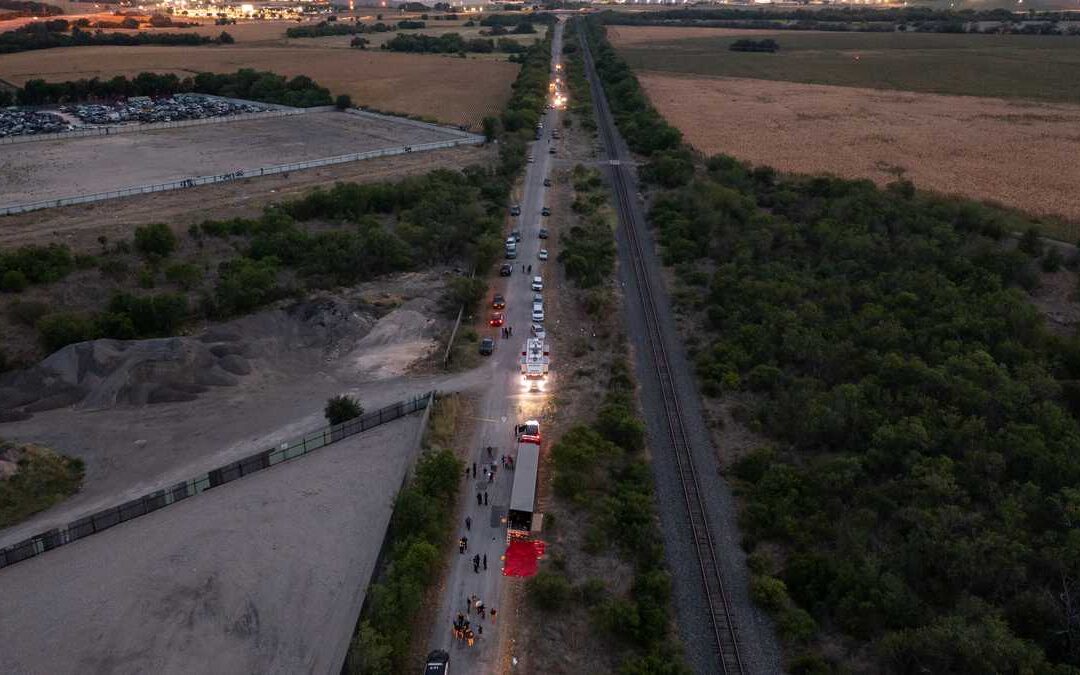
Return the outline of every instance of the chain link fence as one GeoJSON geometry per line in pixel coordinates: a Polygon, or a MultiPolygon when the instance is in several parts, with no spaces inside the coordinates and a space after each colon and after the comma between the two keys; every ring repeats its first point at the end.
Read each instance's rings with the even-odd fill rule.
{"type": "Polygon", "coordinates": [[[210,489],[306,454],[330,444],[428,407],[436,396],[434,391],[404,401],[398,402],[337,425],[329,426],[273,448],[256,453],[188,480],[89,515],[63,526],[39,534],[0,550],[0,568],[17,563],[147,514],[210,489]]]}

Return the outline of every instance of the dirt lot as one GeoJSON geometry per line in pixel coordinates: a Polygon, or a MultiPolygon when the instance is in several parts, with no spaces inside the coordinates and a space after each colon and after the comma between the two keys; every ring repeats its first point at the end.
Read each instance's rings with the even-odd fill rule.
{"type": "Polygon", "coordinates": [[[335,112],[326,112],[274,118],[54,141],[8,145],[0,148],[0,204],[8,205],[115,190],[135,186],[167,182],[190,177],[219,174],[359,152],[446,140],[458,137],[435,128],[406,125],[391,119],[379,119],[335,112]],[[107,172],[92,167],[109,167],[107,172]]]}
{"type": "Polygon", "coordinates": [[[382,110],[418,115],[456,125],[478,125],[483,116],[499,111],[511,95],[510,86],[520,66],[506,61],[442,58],[419,54],[403,54],[325,46],[301,46],[296,39],[286,47],[233,45],[188,48],[163,46],[62,48],[19,53],[0,56],[0,78],[19,85],[30,79],[62,80],[121,75],[133,76],[142,71],[173,72],[183,76],[203,71],[232,72],[240,68],[253,68],[272,71],[286,76],[307,75],[336,94],[349,94],[355,103],[382,110]]]}
{"type": "Polygon", "coordinates": [[[883,184],[903,175],[921,188],[982,200],[995,201],[1043,216],[1059,215],[1071,221],[1080,221],[1080,194],[1074,189],[1080,179],[1080,106],[897,92],[757,80],[674,76],[644,71],[638,76],[658,111],[679,127],[694,146],[706,153],[725,153],[756,163],[768,164],[782,170],[809,173],[827,172],[851,178],[869,178],[883,184]]]}
{"type": "Polygon", "coordinates": [[[384,158],[318,168],[266,177],[198,187],[191,189],[135,196],[104,202],[37,211],[0,218],[0,247],[12,247],[29,244],[65,243],[77,252],[92,252],[98,248],[98,237],[104,235],[111,241],[132,237],[133,226],[154,222],[169,222],[179,232],[186,231],[188,225],[206,220],[256,216],[270,203],[300,196],[317,187],[325,187],[337,182],[378,182],[424,173],[437,168],[458,168],[492,160],[492,147],[464,146],[428,153],[384,158]]]}
{"type": "Polygon", "coordinates": [[[340,442],[304,457],[208,492],[90,538],[1,571],[0,584],[5,610],[0,615],[0,633],[4,643],[4,672],[23,675],[61,673],[336,673],[349,641],[405,469],[416,453],[420,418],[414,415],[340,442]]]}

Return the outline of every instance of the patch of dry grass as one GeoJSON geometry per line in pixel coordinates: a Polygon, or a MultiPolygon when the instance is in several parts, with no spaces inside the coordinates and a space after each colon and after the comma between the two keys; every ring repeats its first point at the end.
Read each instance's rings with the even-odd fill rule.
{"type": "MultiPolygon", "coordinates": [[[[996,203],[1045,217],[1080,222],[1080,193],[1074,188],[1080,181],[1080,106],[995,99],[911,93],[747,79],[675,76],[645,71],[638,76],[655,106],[666,118],[681,129],[692,146],[708,154],[722,153],[782,170],[809,174],[829,173],[849,178],[868,178],[882,185],[900,177],[912,180],[918,188],[996,203]]],[[[1075,238],[1075,230],[1059,228],[1056,234],[1075,238]]]]}
{"type": "Polygon", "coordinates": [[[382,110],[418,115],[456,125],[476,126],[484,115],[496,113],[508,101],[519,66],[505,61],[464,59],[417,54],[403,54],[325,46],[247,46],[241,44],[226,46],[174,47],[153,45],[130,47],[78,47],[31,51],[0,56],[0,79],[20,85],[29,79],[40,78],[52,81],[121,75],[133,76],[143,71],[169,72],[184,76],[203,71],[232,72],[240,68],[266,69],[286,76],[307,75],[336,94],[349,94],[355,103],[382,110]]]}

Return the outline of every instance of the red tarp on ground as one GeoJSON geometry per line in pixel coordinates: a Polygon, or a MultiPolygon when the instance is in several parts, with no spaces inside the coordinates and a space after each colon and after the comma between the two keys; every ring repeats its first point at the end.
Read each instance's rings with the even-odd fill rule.
{"type": "Polygon", "coordinates": [[[538,560],[545,552],[545,543],[541,541],[533,541],[515,540],[510,543],[504,555],[503,576],[527,577],[535,575],[538,568],[538,560]]]}

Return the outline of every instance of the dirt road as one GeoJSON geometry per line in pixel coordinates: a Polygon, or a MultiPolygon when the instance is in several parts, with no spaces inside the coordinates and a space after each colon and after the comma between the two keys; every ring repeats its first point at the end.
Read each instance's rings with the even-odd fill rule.
{"type": "MultiPolygon", "coordinates": [[[[503,608],[523,580],[501,576],[501,560],[506,544],[506,517],[514,474],[499,467],[494,481],[489,483],[479,468],[486,462],[498,464],[502,454],[515,454],[514,425],[538,415],[552,394],[550,389],[543,393],[529,393],[521,387],[518,358],[529,332],[531,305],[530,277],[521,267],[531,265],[535,274],[543,275],[544,267],[556,262],[541,263],[536,255],[544,242],[537,237],[540,226],[553,227],[541,214],[547,192],[542,182],[549,176],[553,159],[548,153],[551,131],[559,126],[560,112],[552,109],[544,117],[544,138],[529,147],[535,161],[527,165],[520,204],[522,213],[513,225],[522,233],[514,272],[505,289],[507,324],[515,329],[512,338],[497,340],[497,350],[483,370],[488,379],[477,416],[482,420],[470,445],[471,461],[477,461],[477,476],[468,478],[458,511],[471,518],[471,530],[459,522],[460,536],[467,536],[470,544],[465,555],[455,555],[448,574],[430,640],[430,648],[450,651],[454,672],[483,673],[510,673],[515,629],[508,612],[500,612],[497,621],[479,619],[475,612],[468,616],[474,628],[483,626],[483,632],[472,648],[453,638],[452,625],[458,613],[465,613],[468,596],[480,597],[488,610],[503,608]],[[487,557],[487,566],[474,571],[473,556],[487,557]],[[483,450],[488,446],[495,447],[491,457],[483,450]],[[482,503],[485,492],[489,503],[482,503]]],[[[553,42],[553,66],[561,56],[563,24],[556,25],[553,42]]],[[[550,318],[544,323],[550,332],[559,329],[550,318]]]]}

